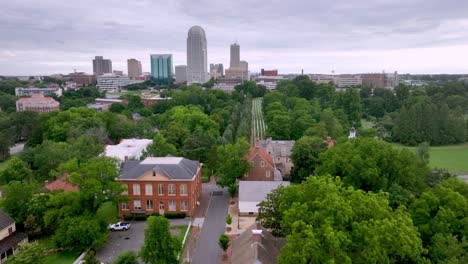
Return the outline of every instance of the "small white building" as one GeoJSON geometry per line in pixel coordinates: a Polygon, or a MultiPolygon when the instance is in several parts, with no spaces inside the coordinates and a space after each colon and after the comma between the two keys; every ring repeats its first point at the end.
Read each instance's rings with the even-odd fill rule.
{"type": "Polygon", "coordinates": [[[119,160],[120,162],[124,162],[131,159],[139,160],[145,151],[148,145],[152,144],[154,140],[148,139],[122,139],[118,145],[106,145],[105,148],[104,154],[106,157],[115,158],[119,160]]]}
{"type": "Polygon", "coordinates": [[[46,88],[30,87],[25,88],[23,87],[19,87],[15,88],[15,95],[19,97],[24,97],[39,93],[45,96],[51,96],[55,95],[58,97],[62,96],[62,89],[58,86],[54,87],[44,87],[46,88]]]}
{"type": "Polygon", "coordinates": [[[291,182],[287,181],[239,181],[239,200],[238,204],[239,208],[239,215],[258,215],[258,204],[266,199],[267,194],[281,186],[289,186],[291,182]]]}
{"type": "Polygon", "coordinates": [[[124,75],[120,75],[107,73],[97,77],[97,88],[101,91],[113,92],[117,92],[121,90],[124,86],[131,84],[143,82],[144,81],[140,81],[130,80],[128,76],[124,75]]]}

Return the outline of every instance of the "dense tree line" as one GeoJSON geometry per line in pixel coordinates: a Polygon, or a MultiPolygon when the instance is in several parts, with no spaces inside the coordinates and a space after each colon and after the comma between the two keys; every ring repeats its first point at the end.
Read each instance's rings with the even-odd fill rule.
{"type": "Polygon", "coordinates": [[[395,149],[390,144],[367,138],[355,139],[338,143],[335,147],[325,150],[313,144],[314,140],[304,138],[299,141],[300,147],[292,152],[301,155],[302,164],[298,164],[304,171],[314,166],[313,175],[304,178],[301,184],[280,188],[270,193],[265,201],[260,204],[258,220],[266,227],[271,229],[274,235],[286,237],[288,242],[281,252],[280,263],[321,263],[325,262],[356,263],[463,263],[467,261],[467,238],[466,225],[468,217],[468,185],[442,171],[430,171],[424,161],[414,153],[404,150],[395,149]],[[307,163],[311,156],[314,164],[307,163]],[[309,148],[319,152],[319,154],[312,152],[309,148]]]}

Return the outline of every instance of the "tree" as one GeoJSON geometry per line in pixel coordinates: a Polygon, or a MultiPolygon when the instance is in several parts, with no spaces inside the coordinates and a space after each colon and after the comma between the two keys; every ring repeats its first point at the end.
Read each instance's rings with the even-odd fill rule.
{"type": "Polygon", "coordinates": [[[26,182],[12,181],[6,185],[3,190],[4,197],[1,203],[2,207],[8,215],[12,217],[19,225],[23,224],[26,219],[28,215],[28,206],[32,198],[34,193],[36,193],[37,188],[36,184],[31,182],[26,182]]]}
{"type": "Polygon", "coordinates": [[[335,107],[339,109],[343,109],[343,110],[347,117],[348,122],[353,126],[360,126],[361,114],[362,116],[361,110],[362,106],[361,105],[361,100],[358,92],[354,89],[346,89],[346,91],[342,93],[338,93],[335,104],[335,107]]]}
{"type": "Polygon", "coordinates": [[[41,264],[45,263],[44,252],[44,248],[36,241],[28,243],[27,243],[20,246],[20,250],[17,253],[10,257],[9,255],[7,264],[31,264],[29,263],[41,264]]]}
{"type": "Polygon", "coordinates": [[[237,140],[234,144],[228,144],[224,146],[219,146],[217,150],[218,164],[216,168],[216,174],[217,184],[223,187],[227,187],[235,184],[236,180],[244,175],[249,170],[249,165],[245,159],[245,156],[248,154],[250,147],[249,143],[244,139],[242,138],[237,140]]]}
{"type": "Polygon", "coordinates": [[[96,252],[93,250],[89,250],[86,255],[83,260],[84,260],[84,264],[100,264],[100,263],[96,256],[96,252]]]}
{"type": "Polygon", "coordinates": [[[321,138],[304,136],[295,143],[292,149],[291,158],[294,166],[291,172],[292,182],[300,183],[301,182],[311,175],[313,175],[319,161],[319,155],[323,152],[327,150],[328,146],[325,140],[321,138]]]}
{"type": "Polygon", "coordinates": [[[27,168],[22,160],[17,157],[12,157],[9,161],[5,169],[1,171],[0,172],[0,180],[2,184],[6,184],[10,182],[11,181],[23,181],[32,179],[32,171],[28,168],[27,168]]]}
{"type": "Polygon", "coordinates": [[[157,216],[150,216],[147,221],[147,227],[145,230],[145,236],[144,243],[141,249],[140,254],[141,259],[146,263],[151,264],[161,264],[159,263],[167,264],[178,263],[177,259],[177,255],[180,248],[179,241],[171,235],[169,228],[169,221],[163,217],[157,216]]]}
{"type": "Polygon", "coordinates": [[[126,251],[119,254],[117,258],[113,263],[114,264],[138,264],[138,258],[137,254],[133,251],[129,250],[130,251],[126,251]]]}
{"type": "Polygon", "coordinates": [[[273,235],[276,236],[284,237],[285,235],[284,231],[281,225],[283,215],[280,206],[282,200],[285,186],[281,186],[275,189],[268,193],[266,199],[259,204],[257,221],[264,227],[270,229],[273,235]]]}
{"type": "Polygon", "coordinates": [[[109,107],[109,111],[115,113],[121,113],[128,108],[127,107],[125,104],[121,103],[114,103],[109,107]]]}
{"type": "Polygon", "coordinates": [[[429,144],[426,142],[422,142],[424,143],[419,144],[416,150],[416,152],[420,159],[426,164],[430,163],[429,162],[430,155],[429,152],[429,144]]]}
{"type": "Polygon", "coordinates": [[[388,191],[391,184],[397,184],[403,188],[415,194],[421,193],[427,187],[423,179],[429,174],[429,169],[423,162],[419,160],[415,154],[405,149],[399,150],[386,143],[370,138],[358,138],[335,146],[324,153],[320,157],[320,163],[315,172],[319,175],[337,175],[341,177],[344,183],[357,189],[376,192],[383,191],[388,191]]]}
{"type": "Polygon", "coordinates": [[[229,246],[229,237],[225,234],[221,234],[219,238],[219,242],[218,243],[221,248],[225,253],[229,246]]]}
{"type": "Polygon", "coordinates": [[[412,224],[409,214],[402,208],[395,210],[388,206],[387,194],[381,193],[367,193],[363,191],[345,187],[339,178],[325,177],[310,177],[299,185],[288,186],[284,188],[275,199],[279,204],[274,205],[281,217],[281,230],[286,236],[287,242],[280,252],[279,263],[374,263],[419,262],[424,261],[421,256],[424,252],[417,230],[412,224]]]}
{"type": "Polygon", "coordinates": [[[165,138],[159,133],[156,133],[153,138],[153,143],[149,145],[146,149],[146,152],[144,153],[144,157],[164,157],[168,155],[169,154],[175,156],[179,155],[178,154],[176,147],[172,144],[167,142],[165,138]]]}
{"type": "Polygon", "coordinates": [[[105,242],[107,225],[102,225],[99,220],[92,215],[87,215],[83,216],[78,216],[68,217],[62,220],[61,221],[58,228],[53,236],[53,240],[57,246],[72,250],[83,251],[88,249],[91,247],[96,248],[104,242],[105,242]]]}

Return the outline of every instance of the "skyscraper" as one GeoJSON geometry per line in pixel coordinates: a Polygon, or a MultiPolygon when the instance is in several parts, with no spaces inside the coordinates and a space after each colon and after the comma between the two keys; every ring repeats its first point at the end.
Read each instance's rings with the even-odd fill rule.
{"type": "Polygon", "coordinates": [[[105,73],[112,73],[112,61],[109,59],[104,59],[103,56],[95,56],[95,59],[93,59],[93,72],[95,76],[101,75],[105,73]]]}
{"type": "Polygon", "coordinates": [[[205,32],[200,26],[194,26],[189,29],[187,39],[187,83],[203,83],[207,81],[209,76],[207,70],[207,42],[205,32]]]}
{"type": "Polygon", "coordinates": [[[231,43],[230,50],[230,66],[231,68],[236,67],[240,67],[240,46],[236,43],[232,44],[231,43]]]}
{"type": "Polygon", "coordinates": [[[141,62],[137,60],[132,58],[127,60],[128,72],[128,77],[132,79],[133,79],[142,75],[142,67],[141,62]]]}
{"type": "Polygon", "coordinates": [[[185,65],[176,65],[175,68],[175,83],[182,83],[187,81],[187,66],[185,65]]]}
{"type": "Polygon", "coordinates": [[[169,84],[173,82],[173,71],[172,58],[172,54],[152,54],[151,56],[150,54],[151,66],[151,77],[165,84],[169,84]]]}

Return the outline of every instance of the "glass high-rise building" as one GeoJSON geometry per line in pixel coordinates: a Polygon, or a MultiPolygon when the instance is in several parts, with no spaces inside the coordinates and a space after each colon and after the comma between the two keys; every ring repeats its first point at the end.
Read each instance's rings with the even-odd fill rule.
{"type": "Polygon", "coordinates": [[[187,83],[203,83],[209,80],[209,75],[207,69],[207,42],[205,32],[200,26],[194,26],[189,29],[187,37],[187,83]]]}
{"type": "Polygon", "coordinates": [[[172,58],[172,54],[152,54],[151,56],[150,54],[151,66],[151,77],[155,79],[155,80],[165,84],[169,84],[173,82],[173,71],[172,58]]]}

